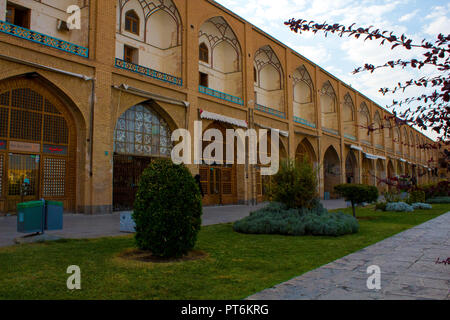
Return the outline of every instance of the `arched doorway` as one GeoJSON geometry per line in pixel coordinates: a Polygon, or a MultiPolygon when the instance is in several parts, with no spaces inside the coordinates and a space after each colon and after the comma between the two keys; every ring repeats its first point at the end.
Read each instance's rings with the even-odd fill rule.
{"type": "Polygon", "coordinates": [[[324,190],[325,194],[324,197],[325,199],[332,198],[337,198],[337,194],[335,194],[334,187],[340,183],[341,172],[340,165],[340,160],[338,155],[335,149],[331,145],[325,153],[324,158],[324,190]]]}
{"type": "Polygon", "coordinates": [[[397,165],[397,176],[403,176],[404,174],[403,166],[401,162],[399,161],[397,165]]]}
{"type": "Polygon", "coordinates": [[[378,159],[376,163],[377,180],[377,186],[380,191],[385,191],[386,187],[386,183],[384,182],[386,178],[386,173],[384,167],[384,165],[381,159],[378,159]]]}
{"type": "MultiPolygon", "coordinates": [[[[261,150],[258,143],[258,164],[256,167],[256,186],[257,202],[267,201],[270,200],[269,195],[269,190],[271,183],[272,176],[266,176],[261,175],[261,167],[268,167],[271,165],[260,165],[259,161],[259,157],[261,150]]],[[[279,145],[279,165],[281,166],[282,163],[288,159],[288,155],[286,149],[282,140],[280,138],[279,145]]],[[[267,149],[267,156],[271,157],[272,153],[271,152],[271,132],[268,132],[267,143],[268,144],[267,149]]]]}
{"type": "Polygon", "coordinates": [[[347,156],[346,163],[346,183],[357,183],[359,179],[358,180],[357,167],[357,159],[352,150],[350,150],[347,156]]]}
{"type": "Polygon", "coordinates": [[[143,103],[132,107],[120,116],[116,125],[114,136],[114,162],[113,185],[113,207],[115,211],[126,210],[132,210],[140,178],[143,172],[154,158],[169,158],[172,150],[171,131],[167,122],[154,109],[150,104],[143,103]]]}
{"type": "MultiPolygon", "coordinates": [[[[226,164],[214,163],[210,165],[204,164],[200,166],[200,173],[202,188],[204,193],[203,204],[207,206],[216,205],[228,205],[237,203],[237,188],[236,145],[235,146],[235,155],[234,164],[226,164]]],[[[214,122],[208,126],[205,132],[211,129],[215,129],[221,132],[223,139],[226,137],[226,127],[218,122],[214,122]]],[[[223,159],[227,159],[226,146],[226,141],[222,141],[222,145],[223,159]]],[[[214,141],[203,141],[203,151],[204,149],[214,141]]]]}
{"type": "MultiPolygon", "coordinates": [[[[393,164],[391,160],[388,163],[388,168],[387,166],[388,174],[388,178],[391,182],[392,180],[395,176],[395,172],[393,164]]],[[[389,190],[392,190],[393,188],[393,187],[390,183],[389,185],[389,190]]]]}
{"type": "Polygon", "coordinates": [[[298,146],[296,152],[296,160],[301,161],[304,159],[307,159],[313,167],[317,160],[315,154],[314,149],[310,142],[306,138],[302,140],[302,141],[298,146]]]}
{"type": "Polygon", "coordinates": [[[372,160],[365,158],[364,157],[362,164],[362,184],[374,186],[372,185],[375,185],[374,174],[373,160],[372,160]]]}
{"type": "Polygon", "coordinates": [[[23,77],[0,82],[0,210],[4,212],[16,211],[17,203],[42,199],[60,201],[64,203],[65,210],[76,211],[76,161],[77,139],[76,125],[69,110],[61,98],[55,95],[54,91],[42,85],[42,81],[23,77]]]}

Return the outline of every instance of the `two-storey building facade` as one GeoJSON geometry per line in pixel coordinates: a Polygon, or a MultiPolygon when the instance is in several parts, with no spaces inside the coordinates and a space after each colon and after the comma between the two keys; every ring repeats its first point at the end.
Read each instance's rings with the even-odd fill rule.
{"type": "MultiPolygon", "coordinates": [[[[308,158],[318,169],[321,197],[333,197],[333,185],[348,182],[367,183],[386,189],[385,179],[402,175],[415,176],[420,184],[434,180],[430,159],[436,158],[435,152],[421,147],[433,141],[411,127],[394,125],[388,112],[329,73],[212,0],[0,0],[0,211],[12,211],[19,201],[43,198],[63,201],[68,212],[101,213],[131,208],[141,173],[152,159],[169,156],[173,146],[170,135],[178,128],[188,129],[194,137],[194,122],[202,120],[203,130],[214,128],[224,132],[227,128],[280,129],[280,158],[308,158]],[[69,29],[67,8],[72,5],[79,6],[80,29],[69,29]],[[369,124],[384,129],[368,132],[369,124]]],[[[189,165],[191,172],[200,175],[207,205],[250,203],[263,200],[264,182],[258,165],[189,165]]]]}

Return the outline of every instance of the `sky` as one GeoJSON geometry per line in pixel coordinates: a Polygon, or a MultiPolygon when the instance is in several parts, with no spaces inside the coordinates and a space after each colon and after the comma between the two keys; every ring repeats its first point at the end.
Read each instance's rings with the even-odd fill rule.
{"type": "MultiPolygon", "coordinates": [[[[302,55],[384,107],[392,104],[393,99],[398,100],[404,96],[383,95],[378,91],[382,87],[392,87],[400,81],[405,81],[424,75],[437,75],[433,69],[423,69],[419,72],[409,69],[383,69],[372,74],[364,73],[353,75],[352,71],[357,67],[361,67],[366,63],[377,65],[383,64],[389,60],[414,58],[420,58],[423,51],[419,50],[409,51],[398,48],[391,50],[389,46],[380,46],[378,41],[366,41],[345,37],[341,38],[331,34],[326,38],[321,34],[314,35],[311,31],[299,35],[290,31],[289,27],[285,26],[284,22],[292,18],[325,22],[332,24],[339,23],[347,26],[353,23],[362,27],[374,26],[383,30],[393,31],[399,35],[404,34],[408,37],[419,42],[423,39],[434,41],[439,33],[450,34],[450,0],[215,0],[220,4],[229,9],[302,55]]],[[[424,92],[412,87],[405,93],[405,97],[418,95],[424,92]]],[[[433,138],[437,136],[429,131],[424,133],[433,138]]]]}

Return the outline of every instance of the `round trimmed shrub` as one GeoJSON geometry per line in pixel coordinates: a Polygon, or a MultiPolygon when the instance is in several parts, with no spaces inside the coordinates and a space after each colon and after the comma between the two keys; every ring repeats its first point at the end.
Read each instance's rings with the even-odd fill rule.
{"type": "Polygon", "coordinates": [[[340,196],[344,197],[346,201],[350,201],[352,206],[353,215],[356,219],[356,205],[366,203],[372,203],[378,200],[379,196],[379,190],[374,186],[365,185],[361,184],[343,184],[335,186],[335,190],[340,196]]]}
{"type": "Polygon", "coordinates": [[[290,209],[285,205],[278,203],[272,203],[267,206],[254,212],[249,216],[235,223],[233,227],[236,232],[248,234],[274,234],[294,236],[310,235],[321,236],[338,236],[355,233],[359,232],[359,225],[357,220],[348,214],[340,213],[330,213],[321,205],[317,206],[312,209],[290,209]]]}
{"type": "Polygon", "coordinates": [[[188,253],[195,245],[198,233],[201,227],[202,205],[201,195],[198,185],[188,169],[183,165],[177,165],[166,159],[160,159],[152,162],[144,172],[141,178],[134,206],[133,218],[136,224],[135,240],[139,249],[151,251],[153,255],[166,258],[178,258],[188,253]]]}

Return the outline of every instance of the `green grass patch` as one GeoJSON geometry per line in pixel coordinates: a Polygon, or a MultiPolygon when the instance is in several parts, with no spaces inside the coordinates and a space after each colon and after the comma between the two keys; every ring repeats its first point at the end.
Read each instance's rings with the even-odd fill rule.
{"type": "MultiPolygon", "coordinates": [[[[216,225],[202,228],[196,248],[208,254],[205,259],[175,263],[159,264],[129,261],[119,258],[120,254],[134,246],[134,241],[131,236],[85,240],[67,240],[51,243],[15,246],[0,249],[0,299],[160,299],[164,300],[179,299],[240,299],[309,271],[450,211],[450,204],[433,205],[433,210],[417,210],[411,213],[376,212],[371,208],[358,208],[357,214],[360,219],[360,233],[338,237],[322,237],[304,236],[298,237],[271,235],[247,235],[234,232],[231,224],[216,225]],[[65,285],[69,275],[65,272],[70,265],[79,265],[82,273],[81,290],[69,291],[65,285]]],[[[351,209],[345,209],[346,213],[351,214],[351,209]]]]}

